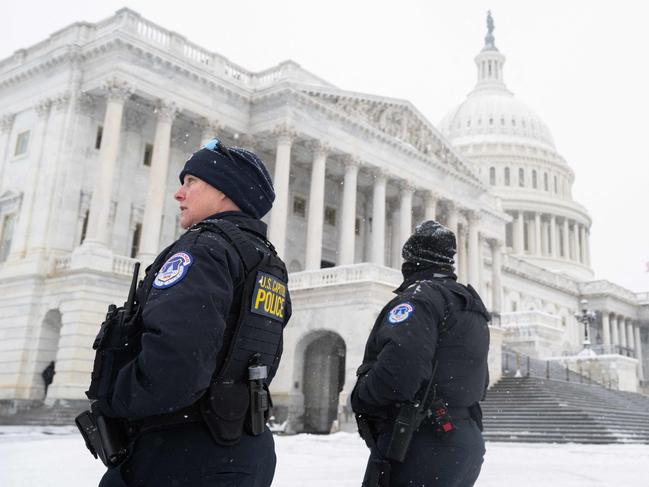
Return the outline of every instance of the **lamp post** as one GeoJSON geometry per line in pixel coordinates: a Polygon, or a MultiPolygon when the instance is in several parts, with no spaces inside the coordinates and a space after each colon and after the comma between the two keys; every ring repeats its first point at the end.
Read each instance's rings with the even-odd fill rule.
{"type": "Polygon", "coordinates": [[[591,344],[590,337],[590,324],[594,322],[596,318],[596,313],[588,309],[588,302],[585,298],[580,301],[581,308],[581,312],[576,312],[574,316],[578,321],[584,325],[584,337],[583,346],[584,350],[590,349],[591,344]]]}

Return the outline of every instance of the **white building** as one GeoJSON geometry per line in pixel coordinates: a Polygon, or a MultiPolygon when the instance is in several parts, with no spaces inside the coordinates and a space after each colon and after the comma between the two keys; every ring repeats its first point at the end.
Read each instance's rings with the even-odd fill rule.
{"type": "Polygon", "coordinates": [[[44,399],[41,371],[54,359],[57,371],[46,401],[83,399],[94,354],[90,347],[108,303],[124,301],[134,258],[148,264],[156,253],[180,234],[174,193],[178,174],[187,156],[209,137],[217,133],[225,142],[250,147],[263,157],[273,174],[277,198],[268,220],[270,237],[289,266],[294,316],[286,330],[284,360],[272,388],[279,418],[290,417],[288,429],[326,431],[350,392],[372,322],[400,280],[400,247],[419,221],[437,217],[459,235],[458,273],[461,281],[472,283],[499,317],[492,326],[491,375],[499,378],[501,343],[538,358],[573,356],[582,349],[583,329],[573,316],[584,297],[599,314],[590,334],[600,355],[590,360],[595,376],[635,391],[648,370],[649,295],[637,295],[608,281],[592,281],[588,239],[591,220],[586,210],[570,197],[574,174],[558,152],[544,123],[507,91],[503,79],[503,59],[490,36],[477,58],[478,84],[464,103],[442,120],[440,132],[408,101],[344,91],[288,61],[255,74],[125,9],[95,24],[79,22],[0,62],[0,400],[21,402],[44,399]]]}

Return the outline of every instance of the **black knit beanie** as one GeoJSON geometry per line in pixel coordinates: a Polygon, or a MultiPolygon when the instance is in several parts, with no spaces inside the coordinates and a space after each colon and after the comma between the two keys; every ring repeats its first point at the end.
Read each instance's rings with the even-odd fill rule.
{"type": "Polygon", "coordinates": [[[206,145],[214,149],[204,147],[197,151],[187,160],[183,169],[179,175],[181,185],[186,174],[194,175],[222,192],[228,197],[244,212],[255,218],[260,218],[270,211],[275,195],[271,178],[263,162],[253,153],[245,149],[237,147],[227,147],[223,149],[222,143],[218,142],[206,145]]]}
{"type": "Polygon", "coordinates": [[[408,239],[403,247],[402,256],[404,258],[403,271],[408,273],[418,270],[428,269],[445,274],[454,274],[454,256],[456,252],[456,241],[454,233],[449,229],[435,221],[429,220],[418,225],[415,231],[408,239]]]}

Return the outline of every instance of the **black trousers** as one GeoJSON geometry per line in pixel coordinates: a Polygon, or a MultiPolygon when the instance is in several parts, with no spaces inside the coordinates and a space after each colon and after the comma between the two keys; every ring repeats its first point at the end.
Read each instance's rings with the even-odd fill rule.
{"type": "MultiPolygon", "coordinates": [[[[468,419],[454,420],[455,430],[441,438],[435,437],[431,426],[422,426],[419,431],[414,434],[406,459],[403,463],[391,462],[390,467],[390,483],[380,487],[472,487],[479,476],[485,451],[484,442],[481,433],[474,420],[468,419]]],[[[387,451],[388,434],[383,434],[379,438],[376,448],[372,450],[369,461],[375,461],[382,458],[381,452],[387,451]]]]}
{"type": "Polygon", "coordinates": [[[180,486],[193,487],[270,487],[273,478],[276,462],[273,437],[269,430],[256,437],[244,435],[236,446],[224,447],[215,444],[202,424],[198,423],[190,423],[142,435],[135,443],[127,459],[119,466],[107,470],[98,487],[176,487],[180,486]]]}

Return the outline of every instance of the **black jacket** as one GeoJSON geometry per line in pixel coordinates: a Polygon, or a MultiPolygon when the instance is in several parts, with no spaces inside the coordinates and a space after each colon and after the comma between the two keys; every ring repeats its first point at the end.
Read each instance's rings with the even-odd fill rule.
{"type": "MultiPolygon", "coordinates": [[[[162,262],[159,268],[148,267],[144,285],[138,289],[138,297],[144,296],[149,287],[150,291],[142,309],[141,322],[143,329],[140,352],[135,359],[119,371],[111,398],[99,404],[105,414],[130,420],[171,412],[193,404],[200,398],[223,363],[240,306],[241,288],[245,279],[243,265],[234,247],[214,231],[200,231],[193,226],[173,244],[157,262],[162,262]]],[[[267,225],[240,212],[225,212],[209,217],[229,220],[240,228],[265,236],[267,225]]],[[[245,231],[257,248],[269,252],[263,240],[245,231]]],[[[290,299],[287,295],[287,312],[290,316],[290,299]]]]}
{"type": "Polygon", "coordinates": [[[390,416],[390,410],[396,403],[412,401],[420,388],[430,380],[434,361],[438,362],[435,378],[437,386],[437,396],[443,399],[452,407],[468,407],[483,398],[488,382],[487,357],[489,346],[488,314],[478,294],[471,288],[460,284],[450,277],[434,277],[431,271],[421,271],[408,277],[395,292],[397,296],[384,307],[377,319],[368,339],[358,381],[352,396],[352,406],[355,412],[383,417],[390,416]]]}

